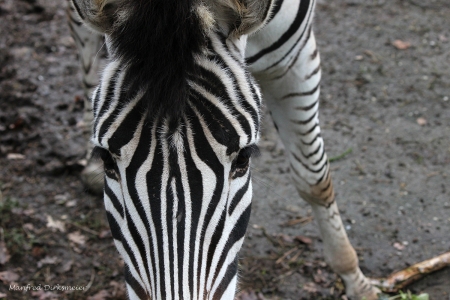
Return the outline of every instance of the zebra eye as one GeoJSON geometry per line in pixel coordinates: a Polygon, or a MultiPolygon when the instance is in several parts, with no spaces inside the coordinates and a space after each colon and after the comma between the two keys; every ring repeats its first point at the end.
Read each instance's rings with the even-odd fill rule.
{"type": "Polygon", "coordinates": [[[250,158],[253,156],[258,156],[259,154],[259,148],[255,145],[251,145],[240,150],[240,151],[234,161],[233,160],[232,171],[234,172],[232,177],[234,178],[242,176],[247,172],[249,166],[250,158]]]}
{"type": "Polygon", "coordinates": [[[250,155],[245,151],[240,151],[240,152],[235,160],[235,164],[236,168],[242,168],[246,167],[249,163],[250,159],[250,155]]]}

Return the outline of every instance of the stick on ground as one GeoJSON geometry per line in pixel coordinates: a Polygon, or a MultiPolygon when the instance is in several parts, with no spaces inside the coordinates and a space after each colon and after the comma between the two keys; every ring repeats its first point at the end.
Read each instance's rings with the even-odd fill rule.
{"type": "Polygon", "coordinates": [[[425,276],[426,275],[441,269],[445,267],[450,266],[450,252],[448,252],[443,254],[425,261],[416,264],[403,270],[393,273],[389,277],[380,279],[371,279],[371,283],[376,286],[380,288],[384,292],[389,293],[393,293],[397,292],[401,289],[425,276]]]}

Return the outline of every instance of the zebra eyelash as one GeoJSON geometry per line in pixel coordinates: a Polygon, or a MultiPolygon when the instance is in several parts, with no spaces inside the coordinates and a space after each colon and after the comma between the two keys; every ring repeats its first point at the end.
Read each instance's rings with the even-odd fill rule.
{"type": "Polygon", "coordinates": [[[260,156],[261,155],[260,148],[255,144],[254,144],[241,149],[237,156],[240,156],[246,158],[255,158],[260,156]]]}
{"type": "Polygon", "coordinates": [[[91,157],[94,159],[100,159],[104,162],[105,166],[107,166],[115,163],[115,162],[110,152],[107,150],[97,146],[92,150],[91,155],[91,157]]]}

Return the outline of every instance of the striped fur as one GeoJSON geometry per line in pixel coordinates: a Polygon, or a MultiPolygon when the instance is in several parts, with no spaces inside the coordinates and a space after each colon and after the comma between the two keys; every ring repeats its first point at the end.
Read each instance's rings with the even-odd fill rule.
{"type": "Polygon", "coordinates": [[[329,165],[320,133],[318,114],[321,70],[312,27],[315,0],[190,0],[182,3],[176,0],[113,0],[73,0],[74,6],[84,21],[105,34],[111,59],[92,98],[94,119],[92,141],[105,164],[105,182],[104,195],[106,211],[116,245],[125,262],[125,275],[130,299],[230,299],[234,297],[237,281],[237,254],[242,245],[250,214],[252,192],[250,161],[257,148],[260,132],[262,96],[256,78],[287,150],[294,183],[301,196],[311,204],[324,239],[326,257],[332,268],[344,279],[349,297],[376,299],[376,293],[359,269],[356,255],[347,238],[335,201],[329,165]],[[246,35],[258,30],[252,37],[246,35]]]}

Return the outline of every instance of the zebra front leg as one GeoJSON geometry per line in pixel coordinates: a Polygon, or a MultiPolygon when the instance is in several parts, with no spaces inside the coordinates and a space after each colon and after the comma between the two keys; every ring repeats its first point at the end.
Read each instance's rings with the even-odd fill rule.
{"type": "Polygon", "coordinates": [[[371,285],[358,266],[358,259],[355,251],[348,240],[335,200],[334,191],[328,161],[320,131],[318,115],[318,104],[320,77],[320,58],[316,46],[312,29],[304,43],[300,45],[298,50],[284,65],[256,73],[262,87],[263,94],[281,138],[286,148],[292,172],[292,177],[300,196],[310,204],[319,227],[324,243],[324,252],[327,262],[334,271],[341,276],[345,284],[347,296],[354,299],[376,300],[379,290],[371,285]]]}

